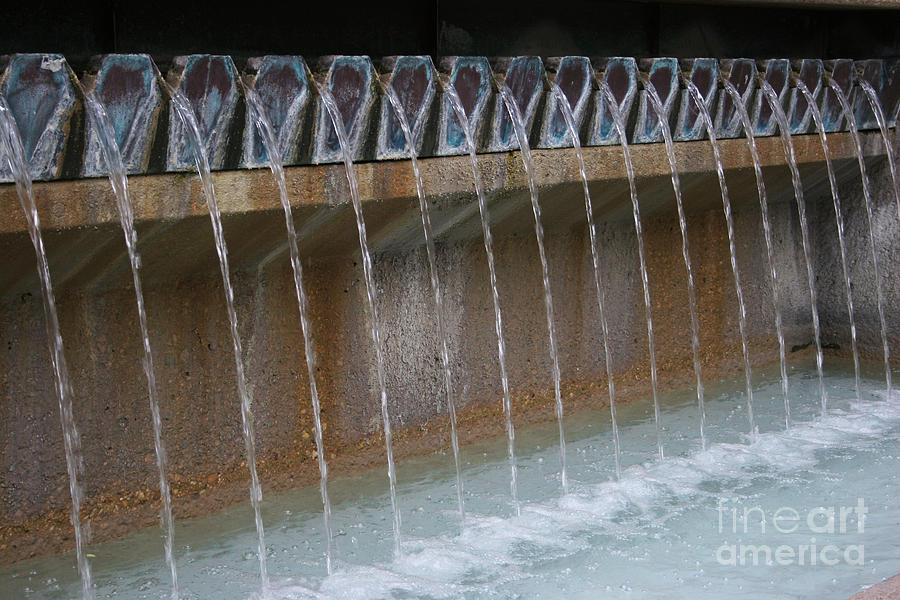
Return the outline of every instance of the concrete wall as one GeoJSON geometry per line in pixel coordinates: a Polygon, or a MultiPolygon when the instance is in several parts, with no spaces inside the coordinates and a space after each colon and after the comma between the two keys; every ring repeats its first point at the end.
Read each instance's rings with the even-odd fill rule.
{"type": "MultiPolygon", "coordinates": [[[[156,521],[155,464],[136,313],[123,242],[105,180],[38,184],[37,191],[75,395],[75,419],[82,436],[85,467],[86,517],[101,539],[156,521]],[[55,209],[83,198],[83,213],[55,209]]],[[[246,479],[232,351],[212,236],[195,176],[173,174],[132,178],[149,321],[178,517],[200,514],[246,498],[246,479]]],[[[290,487],[316,478],[308,381],[283,224],[268,171],[216,174],[223,206],[265,489],[290,487]]],[[[29,240],[17,221],[14,188],[0,188],[3,213],[2,254],[19,258],[4,265],[0,314],[0,543],[18,548],[13,558],[68,547],[68,496],[57,405],[52,386],[41,305],[29,240]]],[[[310,300],[331,472],[344,472],[383,462],[380,418],[359,253],[341,166],[310,166],[287,169],[310,300]],[[303,191],[320,189],[311,201],[303,191]]],[[[388,377],[389,408],[397,430],[399,456],[449,447],[436,330],[413,185],[406,161],[360,165],[366,218],[373,246],[388,377]]],[[[438,232],[438,262],[445,294],[454,382],[463,442],[501,433],[500,386],[487,268],[466,157],[428,159],[421,163],[438,232]]],[[[491,208],[516,423],[552,419],[552,390],[539,263],[525,181],[518,153],[480,156],[491,208]]],[[[560,344],[565,404],[569,412],[606,402],[601,340],[581,188],[571,149],[536,151],[560,344]]],[[[649,393],[645,323],[630,205],[618,147],[586,148],[596,211],[616,376],[622,400],[647,401],[649,393]]],[[[707,142],[682,142],[678,147],[698,290],[703,361],[708,377],[737,372],[740,357],[736,306],[720,197],[707,142]]],[[[689,384],[692,380],[686,282],[667,164],[659,144],[635,148],[663,388],[689,384]]],[[[752,350],[757,363],[774,359],[773,314],[756,190],[744,140],[722,143],[735,215],[738,257],[748,306],[752,350]]],[[[789,346],[812,340],[805,272],[793,195],[777,138],[760,139],[777,248],[780,294],[789,346]]],[[[826,341],[840,340],[844,327],[828,209],[830,201],[817,136],[795,138],[810,207],[826,341]]],[[[858,284],[857,317],[867,356],[874,356],[873,312],[853,154],[847,133],[831,134],[832,155],[839,169],[858,284]]],[[[878,236],[890,307],[898,305],[896,252],[898,220],[877,134],[863,136],[878,204],[878,236]]]]}
{"type": "MultiPolygon", "coordinates": [[[[840,186],[839,190],[843,205],[849,270],[852,284],[854,308],[860,355],[877,363],[883,360],[882,334],[877,307],[877,298],[868,220],[862,198],[862,187],[858,169],[849,169],[849,173],[840,186]]],[[[900,264],[900,237],[897,230],[898,206],[887,162],[882,161],[868,168],[872,198],[875,247],[884,302],[889,343],[892,353],[896,353],[900,339],[896,318],[898,301],[900,301],[900,282],[895,275],[900,264]]],[[[842,274],[832,199],[828,191],[824,191],[811,200],[815,208],[816,234],[816,262],[825,341],[840,345],[846,352],[850,347],[850,333],[846,299],[846,289],[842,274]]]]}

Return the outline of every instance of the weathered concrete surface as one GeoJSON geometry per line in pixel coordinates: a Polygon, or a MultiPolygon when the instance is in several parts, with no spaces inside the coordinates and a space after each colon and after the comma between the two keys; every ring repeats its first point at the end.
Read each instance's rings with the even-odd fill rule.
{"type": "MultiPolygon", "coordinates": [[[[869,224],[861,197],[862,193],[859,169],[852,165],[847,165],[839,190],[842,201],[850,275],[853,286],[854,309],[861,356],[878,361],[882,360],[881,329],[878,314],[871,244],[869,238],[869,224]]],[[[817,280],[823,324],[823,340],[846,348],[850,348],[850,333],[846,305],[846,288],[843,282],[832,199],[829,192],[824,192],[808,198],[816,236],[814,243],[817,280]]],[[[875,248],[877,254],[882,288],[886,301],[887,329],[892,355],[900,342],[900,330],[897,326],[897,302],[900,297],[900,279],[896,275],[900,266],[900,236],[897,231],[898,209],[887,163],[883,161],[868,168],[873,203],[875,248]]]]}
{"type": "Polygon", "coordinates": [[[900,575],[896,575],[861,592],[853,596],[848,600],[896,600],[900,599],[900,575]]]}
{"type": "MultiPolygon", "coordinates": [[[[86,472],[86,516],[100,540],[155,521],[157,509],[153,447],[140,358],[141,348],[125,250],[107,183],[98,179],[38,184],[36,189],[75,394],[75,419],[82,434],[86,472]]],[[[195,175],[169,174],[132,178],[149,321],[178,517],[200,514],[246,498],[246,481],[233,362],[212,235],[195,175]]],[[[277,191],[268,171],[215,173],[231,260],[262,469],[268,489],[312,481],[316,472],[303,347],[277,191]]],[[[0,248],[11,260],[0,273],[0,545],[17,551],[2,554],[4,562],[68,546],[67,491],[61,440],[32,253],[11,185],[0,187],[0,248]]],[[[381,429],[355,229],[341,165],[287,169],[309,296],[329,459],[336,474],[382,461],[381,429]]],[[[373,248],[388,375],[389,408],[398,432],[399,456],[448,447],[436,337],[414,182],[408,161],[358,164],[365,216],[373,248]]],[[[451,362],[464,442],[501,432],[499,379],[488,278],[467,157],[421,160],[438,240],[438,259],[451,335],[451,362]]],[[[501,302],[508,336],[509,366],[517,424],[553,419],[539,264],[524,173],[518,152],[480,156],[495,236],[501,302]]],[[[535,151],[557,315],[566,412],[604,403],[602,353],[577,163],[571,150],[535,151]]],[[[646,398],[649,391],[642,304],[628,194],[619,147],[599,147],[586,150],[599,227],[617,381],[622,400],[646,398]]],[[[719,193],[707,142],[677,143],[700,302],[702,356],[709,378],[740,367],[737,314],[719,193]]],[[[691,370],[687,294],[667,161],[656,145],[633,148],[644,221],[662,386],[684,385],[691,370]]],[[[773,316],[755,187],[744,140],[728,140],[722,145],[735,215],[754,361],[771,360],[773,316]]],[[[760,139],[777,245],[779,280],[788,344],[801,345],[812,339],[795,207],[779,139],[760,139]]],[[[816,135],[794,139],[811,206],[827,197],[822,151],[816,135]]],[[[830,136],[832,155],[848,186],[856,163],[846,133],[830,136]]],[[[823,326],[830,336],[843,324],[831,314],[842,303],[823,294],[823,326]]],[[[865,134],[864,143],[874,174],[882,162],[877,134],[865,134]]],[[[884,236],[896,235],[896,214],[884,209],[884,236]]],[[[818,247],[830,244],[818,211],[814,220],[818,247]]],[[[871,319],[871,305],[860,302],[860,319],[871,319]]],[[[819,250],[820,273],[828,273],[827,254],[819,250]]],[[[900,302],[900,291],[891,291],[892,306],[900,302]]],[[[886,196],[883,170],[877,184],[886,196]]]]}

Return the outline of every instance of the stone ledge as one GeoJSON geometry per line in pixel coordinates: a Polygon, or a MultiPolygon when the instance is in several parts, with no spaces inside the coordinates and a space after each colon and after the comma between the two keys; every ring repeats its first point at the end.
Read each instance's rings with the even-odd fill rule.
{"type": "MultiPolygon", "coordinates": [[[[35,182],[34,191],[43,229],[60,230],[119,223],[113,194],[107,178],[35,182]]],[[[136,222],[168,221],[208,214],[197,174],[167,173],[129,177],[129,186],[136,222]]],[[[224,215],[281,210],[276,184],[268,168],[213,172],[220,209],[224,215]]],[[[340,164],[286,167],[288,191],[294,208],[349,206],[344,167],[340,164]]],[[[355,165],[363,203],[415,200],[415,184],[409,160],[363,162],[355,165]]],[[[468,197],[467,203],[475,203],[469,156],[451,156],[418,160],[427,195],[434,203],[468,197]]],[[[528,188],[519,152],[480,154],[478,160],[485,191],[491,195],[510,195],[528,188]]],[[[572,149],[533,150],[539,188],[582,185],[572,149]]],[[[589,183],[627,182],[621,148],[615,145],[583,148],[589,183]]],[[[715,162],[709,141],[676,142],[676,155],[681,175],[697,174],[715,178],[715,162]]],[[[637,178],[667,177],[671,171],[661,145],[630,146],[637,178]]],[[[0,234],[25,232],[25,223],[14,185],[4,184],[0,186],[0,234]]],[[[753,169],[745,138],[720,140],[719,144],[726,173],[753,169]]],[[[800,165],[824,164],[824,156],[818,135],[793,136],[796,155],[800,165]]],[[[781,141],[778,137],[756,139],[763,167],[786,167],[781,141]]],[[[850,133],[836,133],[828,136],[832,162],[855,161],[855,151],[850,133]]],[[[867,131],[861,135],[864,154],[871,159],[884,154],[879,133],[867,131]]],[[[596,193],[594,203],[604,203],[604,194],[596,193]]]]}

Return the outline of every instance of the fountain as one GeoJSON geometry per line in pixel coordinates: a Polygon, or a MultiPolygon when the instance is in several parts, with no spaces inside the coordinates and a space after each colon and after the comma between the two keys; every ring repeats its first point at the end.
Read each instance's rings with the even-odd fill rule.
{"type": "Polygon", "coordinates": [[[476,149],[471,130],[471,115],[467,113],[457,92],[451,82],[447,89],[447,95],[453,109],[458,125],[462,130],[471,161],[474,186],[479,205],[485,251],[488,263],[498,349],[498,357],[503,393],[503,406],[505,417],[508,456],[511,475],[510,486],[513,505],[517,515],[520,510],[518,499],[518,472],[515,454],[515,431],[512,419],[512,405],[510,397],[508,376],[506,372],[506,350],[493,250],[493,245],[489,214],[480,179],[476,149]]]}
{"type": "Polygon", "coordinates": [[[667,112],[652,82],[648,82],[646,89],[648,98],[656,114],[658,125],[664,140],[667,156],[670,166],[673,189],[675,196],[682,242],[682,253],[686,270],[691,329],[691,341],[692,355],[696,380],[696,390],[699,413],[699,430],[703,449],[707,449],[706,426],[706,414],[704,402],[704,392],[700,356],[699,324],[697,312],[697,304],[693,270],[690,257],[686,218],[684,212],[681,188],[678,174],[677,159],[675,154],[671,131],[667,119],[667,112]]]}
{"type": "MultiPolygon", "coordinates": [[[[873,213],[870,184],[860,143],[858,130],[855,123],[848,119],[848,124],[852,133],[857,154],[866,215],[869,226],[869,238],[872,260],[872,267],[882,344],[886,390],[890,395],[892,387],[892,373],[890,361],[890,352],[885,314],[882,286],[879,267],[878,246],[875,236],[875,221],[873,213]]],[[[827,83],[840,103],[844,115],[849,117],[850,113],[849,104],[843,91],[832,78],[827,83]]]]}
{"type": "Polygon", "coordinates": [[[553,91],[558,102],[560,112],[563,114],[570,138],[576,153],[584,190],[585,211],[590,239],[591,255],[603,344],[604,365],[608,382],[610,414],[613,435],[615,455],[615,470],[617,478],[621,476],[621,446],[619,437],[615,403],[615,388],[612,373],[612,359],[609,346],[609,325],[605,316],[604,305],[603,278],[600,270],[596,228],[593,215],[593,205],[590,195],[589,184],[574,115],[568,98],[559,86],[554,83],[553,91]]]}
{"type": "Polygon", "coordinates": [[[761,212],[761,218],[764,234],[770,278],[775,317],[774,321],[776,334],[778,342],[781,383],[781,388],[785,411],[785,426],[788,430],[791,425],[791,413],[789,397],[789,386],[787,374],[787,363],[781,309],[779,303],[778,282],[767,197],[761,163],[752,129],[750,118],[737,90],[731,82],[725,81],[725,89],[735,106],[747,138],[748,148],[750,153],[755,175],[761,212]]]}
{"type": "Polygon", "coordinates": [[[87,600],[94,598],[90,565],[85,550],[85,530],[81,523],[81,510],[83,490],[79,481],[83,468],[79,434],[72,415],[72,393],[59,324],[55,298],[51,283],[50,272],[40,227],[40,222],[35,202],[27,159],[13,114],[4,100],[0,104],[0,128],[3,144],[3,158],[15,180],[16,189],[28,226],[28,232],[36,254],[47,329],[47,336],[64,439],[66,463],[70,495],[72,504],[71,522],[74,529],[76,560],[81,581],[82,596],[87,600]]]}
{"type": "Polygon", "coordinates": [[[337,103],[327,88],[319,87],[319,93],[324,107],[331,121],[343,159],[356,221],[362,258],[369,312],[371,336],[375,351],[376,366],[388,470],[393,521],[394,554],[399,556],[401,552],[401,518],[396,498],[396,473],[392,445],[392,433],[388,407],[384,360],[382,356],[380,325],[378,314],[371,252],[368,247],[367,234],[353,161],[351,157],[354,150],[346,134],[347,129],[337,103]]]}
{"type": "Polygon", "coordinates": [[[239,66],[227,55],[177,56],[164,80],[148,55],[102,56],[76,75],[62,55],[19,55],[8,59],[0,86],[6,160],[1,168],[0,244],[11,259],[2,276],[3,443],[0,592],[3,597],[422,597],[677,594],[693,597],[772,593],[775,567],[784,594],[847,596],[896,572],[891,456],[900,450],[900,411],[891,383],[898,218],[892,143],[900,95],[891,61],[656,59],[561,57],[453,58],[333,56],[311,61],[289,56],[256,57],[239,66]],[[755,527],[754,516],[789,504],[811,515],[797,534],[755,527]],[[821,497],[833,497],[841,534],[819,526],[821,497]],[[842,478],[854,496],[843,498],[832,482],[842,478]]]}
{"type": "Polygon", "coordinates": [[[660,459],[664,459],[664,451],[659,408],[655,342],[653,331],[653,325],[649,287],[649,279],[646,262],[639,204],[635,180],[635,173],[627,141],[624,118],[617,106],[617,102],[608,85],[602,89],[609,109],[612,113],[615,126],[622,147],[622,151],[627,173],[637,244],[646,320],[650,367],[651,387],[652,391],[658,455],[660,459]]]}
{"type": "Polygon", "coordinates": [[[153,426],[154,446],[159,474],[159,488],[162,501],[161,518],[166,533],[165,546],[165,555],[172,582],[171,599],[177,600],[179,596],[176,564],[174,558],[174,522],[171,505],[171,492],[167,474],[168,468],[165,447],[162,437],[162,421],[159,408],[158,388],[155,373],[142,286],[139,274],[140,257],[136,249],[137,239],[128,192],[128,181],[120,150],[120,145],[108,115],[101,101],[95,95],[87,94],[85,100],[92,122],[99,134],[101,147],[111,185],[116,196],[117,206],[129,256],[136,298],[144,355],[142,360],[147,380],[148,394],[153,426]]]}
{"type": "Polygon", "coordinates": [[[447,331],[445,320],[440,281],[436,264],[433,229],[431,225],[427,201],[421,176],[417,165],[415,146],[415,135],[410,126],[402,102],[392,87],[384,86],[385,95],[392,107],[401,127],[407,145],[416,183],[416,188],[421,213],[429,267],[429,271],[434,299],[436,318],[438,325],[438,332],[441,339],[441,359],[444,376],[444,382],[451,427],[451,441],[456,472],[457,490],[460,517],[464,519],[464,492],[460,469],[458,436],[457,432],[455,404],[452,394],[452,377],[449,354],[447,331]]]}
{"type": "Polygon", "coordinates": [[[313,343],[309,323],[308,295],[303,284],[302,269],[291,207],[287,192],[283,167],[275,136],[268,118],[266,110],[255,91],[251,89],[245,89],[249,109],[257,126],[273,175],[276,179],[285,216],[291,262],[303,334],[304,350],[309,378],[314,422],[314,432],[320,477],[320,490],[323,506],[323,515],[326,543],[326,570],[331,573],[333,557],[333,535],[331,527],[331,507],[327,487],[328,479],[321,418],[321,409],[315,375],[315,361],[313,343]]]}
{"type": "Polygon", "coordinates": [[[209,210],[226,298],[226,305],[236,366],[237,382],[241,410],[242,430],[251,478],[250,494],[258,540],[257,551],[262,591],[264,595],[268,592],[269,582],[266,564],[266,550],[263,521],[261,515],[262,490],[257,470],[254,419],[251,406],[251,399],[246,388],[242,344],[238,326],[238,320],[234,304],[234,293],[231,280],[227,249],[222,226],[221,216],[211,175],[205,140],[189,100],[178,89],[170,88],[173,111],[177,114],[192,149],[209,210]]]}
{"type": "Polygon", "coordinates": [[[540,259],[548,332],[551,361],[556,415],[559,427],[560,473],[561,483],[564,494],[568,493],[568,479],[567,475],[564,424],[564,412],[561,394],[559,358],[554,317],[553,300],[548,263],[545,247],[541,210],[535,178],[533,162],[525,128],[525,122],[518,104],[518,100],[509,86],[505,82],[499,93],[506,109],[517,139],[527,177],[531,203],[534,217],[536,237],[540,259]]]}
{"type": "Polygon", "coordinates": [[[750,435],[756,435],[757,429],[753,411],[752,370],[747,339],[746,309],[736,254],[734,224],[733,214],[723,167],[723,163],[718,143],[716,138],[715,127],[701,93],[693,82],[686,82],[689,94],[701,117],[713,150],[717,176],[722,197],[724,215],[726,220],[729,250],[729,259],[734,279],[736,296],[738,303],[738,313],[741,348],[744,366],[746,396],[750,435]]]}

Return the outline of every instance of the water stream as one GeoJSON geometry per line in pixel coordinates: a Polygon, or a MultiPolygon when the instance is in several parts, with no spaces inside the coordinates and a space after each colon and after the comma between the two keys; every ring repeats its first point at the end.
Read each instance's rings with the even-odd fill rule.
{"type": "Polygon", "coordinates": [[[699,320],[697,310],[697,302],[692,263],[690,257],[688,234],[673,140],[665,110],[654,86],[648,81],[645,86],[648,96],[656,114],[664,140],[671,172],[671,179],[675,196],[682,242],[682,253],[686,269],[691,331],[691,344],[694,370],[696,378],[696,391],[700,417],[699,428],[702,447],[706,449],[707,445],[706,426],[706,414],[704,400],[704,391],[700,358],[699,320]]]}
{"type": "Polygon", "coordinates": [[[79,582],[66,555],[23,561],[1,570],[0,597],[67,599],[80,587],[83,598],[179,598],[178,553],[184,596],[240,600],[259,597],[248,540],[255,537],[263,599],[272,600],[340,598],[617,598],[649,597],[674,598],[844,597],[900,569],[896,528],[900,513],[892,486],[900,446],[900,399],[893,394],[870,190],[858,131],[842,89],[829,80],[849,121],[857,152],[869,225],[886,372],[887,394],[860,367],[840,203],[821,118],[806,85],[796,82],[812,108],[825,154],[835,210],[853,342],[853,379],[839,361],[825,378],[803,193],[786,118],[769,83],[761,84],[779,125],[798,205],[817,351],[814,370],[801,363],[788,379],[771,228],[760,162],[748,114],[733,84],[724,82],[745,127],[757,182],[771,279],[780,357],[780,382],[766,368],[754,391],[746,333],[746,312],[736,256],[734,226],[720,151],[709,112],[696,85],[685,82],[711,139],[728,230],[730,258],[737,292],[745,373],[743,379],[702,382],[695,286],[673,141],[656,89],[645,86],[663,132],[677,205],[688,284],[696,388],[658,394],[650,292],[635,177],[623,116],[609,86],[601,84],[622,145],[633,209],[647,323],[653,408],[640,401],[616,408],[597,236],[584,158],[569,101],[556,83],[552,87],[574,145],[583,185],[610,398],[611,432],[604,417],[586,411],[564,422],[552,295],[533,159],[519,108],[509,88],[499,90],[516,132],[528,181],[540,256],[558,422],[524,430],[517,458],[490,218],[470,126],[463,104],[451,84],[445,90],[468,143],[491,283],[507,436],[459,450],[448,339],[431,222],[409,121],[393,89],[384,87],[407,141],[419,199],[436,312],[455,463],[455,499],[449,496],[453,474],[441,456],[417,457],[400,466],[408,485],[397,485],[374,274],[350,143],[337,103],[325,85],[318,92],[339,140],[359,236],[383,421],[389,480],[361,472],[331,481],[336,501],[332,512],[306,292],[285,175],[273,130],[256,92],[246,88],[247,107],[263,141],[284,211],[313,404],[325,535],[321,535],[316,493],[301,488],[268,499],[265,518],[273,525],[267,548],[263,527],[262,493],[256,467],[253,411],[248,394],[225,239],[203,136],[187,97],[171,87],[172,106],[191,145],[211,219],[233,345],[256,531],[233,524],[234,508],[188,521],[176,549],[155,377],[139,273],[140,262],[125,170],[108,115],[97,97],[87,96],[88,114],[96,123],[123,227],[136,293],[163,506],[168,584],[146,548],[158,548],[158,535],[144,531],[88,549],[81,522],[80,445],[72,414],[72,394],[27,162],[11,111],[0,96],[0,155],[12,170],[38,260],[51,357],[64,434],[79,582]],[[785,506],[806,516],[788,533],[777,525],[785,506]],[[496,490],[509,469],[514,517],[496,490]],[[832,530],[820,530],[813,517],[829,516],[822,497],[830,497],[832,530]],[[398,498],[410,508],[403,552],[398,498]],[[660,425],[663,414],[673,433],[665,461],[660,425]],[[740,386],[745,388],[751,435],[746,436],[740,386]],[[322,547],[328,574],[307,557],[322,547]],[[784,401],[786,431],[780,427],[779,384],[784,401]],[[699,438],[693,432],[695,400],[700,411],[699,438]],[[552,457],[559,451],[561,495],[552,457]],[[99,557],[95,583],[87,557],[99,557]],[[833,512],[840,510],[840,532],[835,536],[833,512]],[[393,528],[385,527],[388,500],[393,528]]]}
{"type": "Polygon", "coordinates": [[[251,117],[256,126],[266,151],[269,165],[279,189],[279,195],[285,217],[291,265],[299,309],[314,421],[314,434],[320,478],[319,487],[323,505],[323,523],[326,542],[325,554],[327,571],[331,574],[333,567],[333,536],[331,524],[331,504],[328,492],[328,473],[324,446],[320,404],[315,374],[316,370],[316,358],[309,319],[309,303],[303,280],[303,276],[298,244],[282,161],[273,129],[267,117],[265,109],[256,91],[245,86],[245,96],[251,117]]]}
{"type": "Polygon", "coordinates": [[[171,599],[178,600],[179,594],[177,571],[174,556],[174,525],[171,494],[168,478],[167,456],[162,436],[162,421],[159,408],[158,389],[149,337],[149,332],[141,280],[139,275],[140,257],[137,248],[137,239],[128,187],[127,175],[113,126],[102,102],[92,93],[85,95],[87,113],[94,123],[100,144],[101,152],[107,167],[108,175],[114,194],[127,249],[135,292],[143,349],[143,367],[147,381],[149,403],[150,407],[162,505],[161,516],[162,525],[165,532],[164,552],[172,583],[171,599]]]}
{"type": "Polygon", "coordinates": [[[257,535],[257,547],[261,585],[264,597],[268,592],[269,582],[266,561],[266,549],[264,531],[260,505],[262,501],[262,492],[256,465],[255,432],[250,398],[247,391],[242,348],[236,311],[234,305],[234,290],[231,282],[229,265],[221,218],[210,170],[206,148],[203,142],[196,116],[188,100],[181,91],[169,86],[172,108],[182,124],[185,134],[190,142],[209,211],[225,294],[226,306],[233,346],[242,421],[242,430],[251,478],[251,486],[250,495],[257,535]]]}
{"type": "Polygon", "coordinates": [[[900,178],[898,178],[896,163],[893,151],[893,145],[889,135],[889,129],[880,100],[878,98],[877,94],[868,81],[860,79],[859,84],[865,93],[878,123],[884,144],[885,151],[887,158],[894,190],[895,198],[898,210],[898,216],[900,216],[900,178]]]}
{"type": "Polygon", "coordinates": [[[887,391],[890,395],[892,388],[892,374],[890,362],[890,355],[885,314],[885,305],[881,280],[878,253],[878,247],[875,236],[875,224],[869,178],[866,170],[864,156],[858,131],[849,102],[841,88],[830,76],[826,81],[841,104],[843,113],[848,123],[854,142],[861,178],[864,204],[866,212],[869,234],[870,247],[872,254],[872,264],[877,306],[881,331],[884,365],[884,373],[887,391]]]}
{"type": "Polygon", "coordinates": [[[750,435],[756,436],[757,432],[753,408],[752,374],[746,330],[746,308],[737,260],[734,226],[732,209],[725,177],[723,163],[712,119],[699,90],[692,81],[686,80],[686,87],[697,109],[708,134],[716,165],[717,175],[721,193],[729,243],[729,257],[734,280],[739,312],[739,327],[744,365],[745,382],[750,435]]]}
{"type": "Polygon", "coordinates": [[[791,173],[799,219],[801,232],[801,241],[806,265],[814,339],[816,350],[816,366],[820,384],[821,409],[823,414],[827,411],[827,398],[825,389],[823,367],[823,354],[821,342],[821,330],[817,302],[814,268],[812,261],[804,195],[787,117],[777,95],[769,82],[762,80],[761,89],[767,100],[778,123],[785,154],[791,173]]]}
{"type": "Polygon", "coordinates": [[[775,328],[779,351],[779,359],[781,379],[781,388],[784,405],[785,425],[786,429],[790,429],[792,420],[790,403],[786,353],[778,286],[778,282],[771,222],[768,209],[768,203],[760,158],[753,133],[753,129],[749,115],[740,94],[732,83],[726,79],[722,78],[725,91],[729,94],[740,118],[747,140],[755,175],[761,212],[761,218],[766,248],[766,253],[771,283],[772,299],[775,317],[775,328]]]}
{"type": "Polygon", "coordinates": [[[612,116],[622,149],[629,185],[633,217],[635,228],[647,328],[651,383],[656,431],[657,452],[660,459],[664,459],[664,451],[661,426],[655,346],[648,272],[646,260],[639,204],[635,178],[635,173],[627,138],[624,117],[611,90],[606,82],[601,82],[599,90],[603,93],[612,116]]]}
{"type": "Polygon", "coordinates": [[[0,94],[0,151],[14,178],[19,200],[24,212],[30,238],[35,250],[38,274],[40,280],[50,356],[63,433],[70,496],[72,503],[71,521],[74,530],[76,561],[80,577],[82,597],[86,600],[93,600],[96,594],[92,584],[91,568],[84,549],[88,535],[81,523],[81,507],[83,499],[83,490],[78,478],[84,471],[81,453],[80,437],[75,424],[72,409],[72,392],[60,329],[48,262],[40,229],[40,222],[34,197],[28,162],[15,119],[4,97],[0,94]]]}
{"type": "Polygon", "coordinates": [[[424,183],[420,173],[414,141],[415,137],[411,129],[401,102],[396,93],[390,85],[384,85],[383,89],[401,126],[408,146],[411,164],[414,174],[426,247],[426,251],[429,267],[430,281],[433,293],[438,331],[441,344],[441,359],[445,390],[451,428],[451,442],[457,479],[456,483],[459,510],[461,519],[465,517],[464,500],[464,491],[460,465],[456,409],[452,388],[452,376],[450,363],[449,340],[440,282],[438,272],[433,230],[424,188],[424,183]]]}
{"type": "Polygon", "coordinates": [[[394,552],[398,557],[401,552],[401,517],[397,503],[396,486],[396,468],[393,455],[391,423],[388,409],[385,370],[379,318],[378,313],[372,258],[368,245],[366,229],[356,175],[352,157],[352,150],[338,105],[326,85],[319,85],[318,89],[321,100],[330,118],[339,142],[357,225],[370,319],[370,331],[374,347],[377,381],[379,391],[389,477],[394,539],[394,552]]]}
{"type": "Polygon", "coordinates": [[[552,92],[556,95],[558,107],[565,120],[577,159],[583,187],[586,217],[587,221],[590,241],[592,262],[603,345],[605,365],[609,394],[611,422],[614,442],[615,458],[615,471],[618,479],[621,475],[621,449],[616,410],[612,360],[609,344],[609,329],[605,310],[604,287],[600,263],[600,257],[593,210],[585,164],[579,136],[576,128],[574,116],[567,97],[557,83],[552,83],[552,92]]]}
{"type": "Polygon", "coordinates": [[[512,408],[508,376],[506,368],[506,351],[493,247],[493,240],[490,225],[490,217],[484,192],[476,152],[476,146],[473,140],[470,123],[461,100],[451,82],[445,86],[445,93],[464,133],[472,167],[473,180],[478,203],[490,281],[498,350],[498,359],[502,389],[502,402],[506,420],[507,444],[507,451],[510,474],[510,487],[512,502],[516,514],[520,515],[520,505],[518,497],[518,471],[515,448],[515,429],[512,419],[512,408]]]}
{"type": "Polygon", "coordinates": [[[794,77],[794,83],[806,100],[819,134],[822,145],[833,203],[841,262],[842,273],[846,292],[846,298],[851,337],[851,346],[857,394],[860,395],[860,369],[857,338],[857,334],[852,293],[852,286],[847,258],[843,213],[837,187],[836,177],[831,160],[827,140],[827,136],[821,114],[814,98],[805,83],[798,77],[794,77]]]}
{"type": "Polygon", "coordinates": [[[548,263],[544,241],[544,234],[533,160],[522,116],[514,96],[509,88],[504,85],[498,89],[508,112],[516,134],[528,182],[535,226],[535,231],[542,271],[542,278],[549,339],[549,346],[553,377],[556,413],[559,429],[559,445],[561,466],[560,473],[563,492],[567,493],[568,489],[563,405],[561,395],[561,381],[554,317],[554,309],[548,263]]]}

